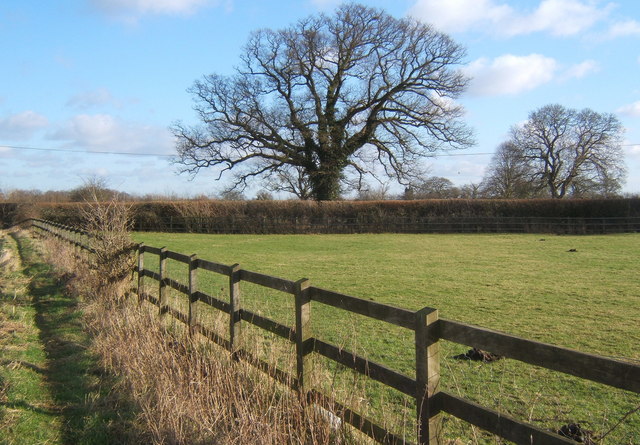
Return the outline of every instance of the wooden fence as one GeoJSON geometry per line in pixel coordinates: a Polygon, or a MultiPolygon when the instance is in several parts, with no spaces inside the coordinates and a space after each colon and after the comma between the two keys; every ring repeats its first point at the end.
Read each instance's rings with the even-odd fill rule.
{"type": "MultiPolygon", "coordinates": [[[[237,265],[225,265],[160,248],[139,244],[134,249],[137,254],[137,291],[140,301],[146,300],[157,306],[160,314],[169,314],[189,327],[190,331],[199,333],[231,352],[236,358],[247,360],[274,378],[316,402],[331,404],[341,419],[380,443],[398,444],[411,442],[386,430],[360,414],[334,401],[327,395],[308,387],[310,354],[318,354],[414,398],[416,403],[417,444],[442,444],[442,413],[447,413],[510,441],[520,444],[576,444],[574,441],[439,389],[440,369],[439,340],[445,340],[489,351],[509,358],[640,394],[640,365],[625,362],[526,339],[476,326],[440,318],[436,309],[427,307],[415,312],[311,286],[307,279],[292,281],[242,269],[237,265]],[[413,331],[415,338],[415,375],[408,376],[333,345],[313,337],[310,327],[312,301],[375,319],[413,331]],[[238,342],[241,322],[247,322],[294,343],[296,358],[296,375],[291,375],[253,356],[245,350],[239,349],[238,342]],[[287,326],[243,308],[240,297],[242,281],[290,294],[295,302],[295,326],[287,326]],[[228,337],[195,322],[196,302],[202,302],[229,315],[228,337]],[[224,301],[200,291],[197,285],[198,270],[205,270],[227,277],[229,284],[228,300],[224,301]],[[181,283],[167,276],[166,264],[169,259],[188,265],[188,283],[181,283]],[[167,303],[167,288],[171,288],[185,295],[189,302],[189,310],[184,314],[167,303]],[[148,269],[149,255],[155,255],[158,273],[148,269]],[[154,280],[157,297],[150,293],[148,279],[154,280]]],[[[90,252],[89,234],[77,229],[41,220],[29,220],[32,227],[90,252]]]]}

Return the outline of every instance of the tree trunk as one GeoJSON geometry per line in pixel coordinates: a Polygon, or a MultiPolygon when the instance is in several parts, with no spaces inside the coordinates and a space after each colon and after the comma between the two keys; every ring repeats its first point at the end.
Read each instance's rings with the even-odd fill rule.
{"type": "Polygon", "coordinates": [[[324,171],[314,172],[311,176],[312,193],[313,197],[316,201],[321,201],[336,200],[340,198],[340,184],[341,172],[338,168],[332,171],[324,171]]]}

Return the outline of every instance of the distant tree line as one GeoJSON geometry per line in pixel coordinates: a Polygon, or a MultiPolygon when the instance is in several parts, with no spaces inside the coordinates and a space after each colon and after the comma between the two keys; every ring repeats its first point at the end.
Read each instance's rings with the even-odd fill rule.
{"type": "Polygon", "coordinates": [[[57,203],[97,201],[107,201],[117,198],[123,201],[130,201],[135,199],[132,195],[112,189],[108,185],[107,179],[95,176],[84,179],[82,185],[69,190],[51,190],[43,191],[35,189],[26,190],[22,189],[12,189],[4,190],[0,189],[0,201],[19,203],[57,203]]]}
{"type": "MultiPolygon", "coordinates": [[[[626,173],[622,150],[623,126],[613,114],[597,113],[589,109],[578,111],[553,103],[532,112],[525,123],[512,127],[509,138],[499,146],[486,170],[483,180],[477,184],[469,184],[458,187],[445,177],[427,177],[406,187],[403,199],[497,198],[510,199],[543,198],[608,198],[620,196],[626,173]]],[[[372,194],[370,190],[359,195],[365,199],[372,194]]]]}

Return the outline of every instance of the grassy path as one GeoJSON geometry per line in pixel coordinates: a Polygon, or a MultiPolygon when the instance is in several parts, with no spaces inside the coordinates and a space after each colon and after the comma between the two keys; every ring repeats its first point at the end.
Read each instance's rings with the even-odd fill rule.
{"type": "Polygon", "coordinates": [[[64,294],[62,285],[51,271],[50,266],[40,261],[32,240],[17,233],[8,234],[0,232],[0,432],[0,444],[90,444],[113,443],[113,432],[118,416],[108,401],[110,388],[104,381],[96,361],[87,349],[91,341],[82,329],[81,312],[75,299],[64,294]]]}

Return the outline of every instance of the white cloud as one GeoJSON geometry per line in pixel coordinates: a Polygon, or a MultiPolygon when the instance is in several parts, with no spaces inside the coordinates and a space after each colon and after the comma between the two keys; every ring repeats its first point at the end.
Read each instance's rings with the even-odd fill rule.
{"type": "Polygon", "coordinates": [[[575,35],[589,28],[608,14],[609,6],[602,9],[598,9],[593,2],[587,2],[576,0],[544,0],[539,6],[531,15],[519,17],[521,22],[515,29],[513,34],[524,34],[537,31],[549,31],[552,35],[560,36],[575,35]]]}
{"type": "Polygon", "coordinates": [[[310,0],[311,4],[318,9],[325,10],[332,8],[336,6],[341,3],[341,0],[310,0]]]}
{"type": "Polygon", "coordinates": [[[450,97],[440,95],[436,93],[430,94],[430,101],[443,109],[455,114],[459,112],[466,114],[466,111],[462,105],[454,99],[450,97]]]}
{"type": "MultiPolygon", "coordinates": [[[[622,145],[626,161],[629,168],[629,172],[631,173],[638,170],[637,168],[633,169],[635,168],[629,163],[640,162],[640,144],[634,143],[630,140],[625,140],[622,145]]],[[[640,190],[640,182],[635,187],[634,193],[640,190]]],[[[636,181],[640,180],[640,177],[635,177],[636,181]]],[[[627,183],[628,187],[631,184],[627,183]]]]}
{"type": "Polygon", "coordinates": [[[166,128],[123,121],[107,114],[81,114],[72,118],[49,136],[53,140],[67,141],[67,146],[80,148],[92,151],[108,151],[115,152],[171,154],[173,150],[172,136],[166,128]]]}
{"type": "Polygon", "coordinates": [[[640,101],[636,101],[636,102],[621,107],[616,110],[617,113],[632,117],[640,117],[640,101]]]}
{"type": "Polygon", "coordinates": [[[493,59],[481,58],[474,61],[465,69],[465,73],[472,78],[469,90],[472,95],[485,96],[514,95],[531,90],[555,80],[562,81],[582,78],[599,69],[599,65],[594,60],[587,60],[564,69],[555,59],[538,54],[532,54],[525,56],[506,54],[493,59]]]}
{"type": "Polygon", "coordinates": [[[589,28],[608,14],[611,6],[607,5],[599,9],[594,2],[582,0],[542,0],[534,11],[518,11],[504,2],[501,3],[495,0],[417,0],[408,13],[413,16],[431,24],[447,32],[458,32],[477,29],[494,34],[510,36],[528,34],[536,32],[547,32],[559,36],[575,35],[589,28]]]}
{"type": "Polygon", "coordinates": [[[588,60],[572,66],[563,74],[563,79],[577,79],[582,78],[591,73],[599,70],[599,65],[593,60],[588,60]]]}
{"type": "Polygon", "coordinates": [[[92,4],[99,10],[111,16],[129,21],[134,21],[138,18],[144,15],[190,15],[194,13],[198,10],[212,3],[216,3],[216,0],[91,0],[92,4]]]}
{"type": "Polygon", "coordinates": [[[471,183],[479,183],[482,179],[486,165],[490,157],[476,156],[473,161],[465,160],[462,158],[438,158],[438,162],[433,165],[430,174],[434,176],[440,176],[448,178],[457,185],[463,185],[471,183]]]}
{"type": "Polygon", "coordinates": [[[639,157],[640,159],[640,144],[633,144],[635,145],[631,145],[627,146],[625,152],[630,155],[634,157],[639,157]]]}
{"type": "Polygon", "coordinates": [[[512,95],[533,89],[552,80],[558,68],[558,64],[554,59],[537,54],[533,54],[526,56],[518,56],[507,54],[496,58],[492,61],[482,58],[471,63],[465,71],[472,79],[469,91],[473,94],[483,96],[512,95]]]}
{"type": "Polygon", "coordinates": [[[512,16],[515,12],[507,5],[498,5],[492,0],[450,0],[446,1],[436,0],[417,0],[413,7],[410,9],[409,14],[428,23],[431,23],[439,29],[449,32],[459,32],[468,30],[480,26],[485,26],[506,21],[508,17],[512,16]]]}
{"type": "Polygon", "coordinates": [[[44,116],[33,111],[29,110],[20,113],[11,115],[5,118],[0,118],[0,137],[7,139],[20,140],[24,140],[28,139],[37,131],[46,127],[49,123],[48,119],[44,116]]]}
{"type": "Polygon", "coordinates": [[[640,36],[640,22],[633,20],[626,20],[626,21],[613,24],[610,29],[608,35],[611,39],[612,38],[631,36],[640,36]]]}
{"type": "Polygon", "coordinates": [[[122,106],[121,102],[114,98],[108,89],[104,88],[99,88],[94,90],[88,91],[75,95],[68,100],[66,105],[73,108],[83,110],[104,105],[112,105],[118,107],[122,106]]]}

